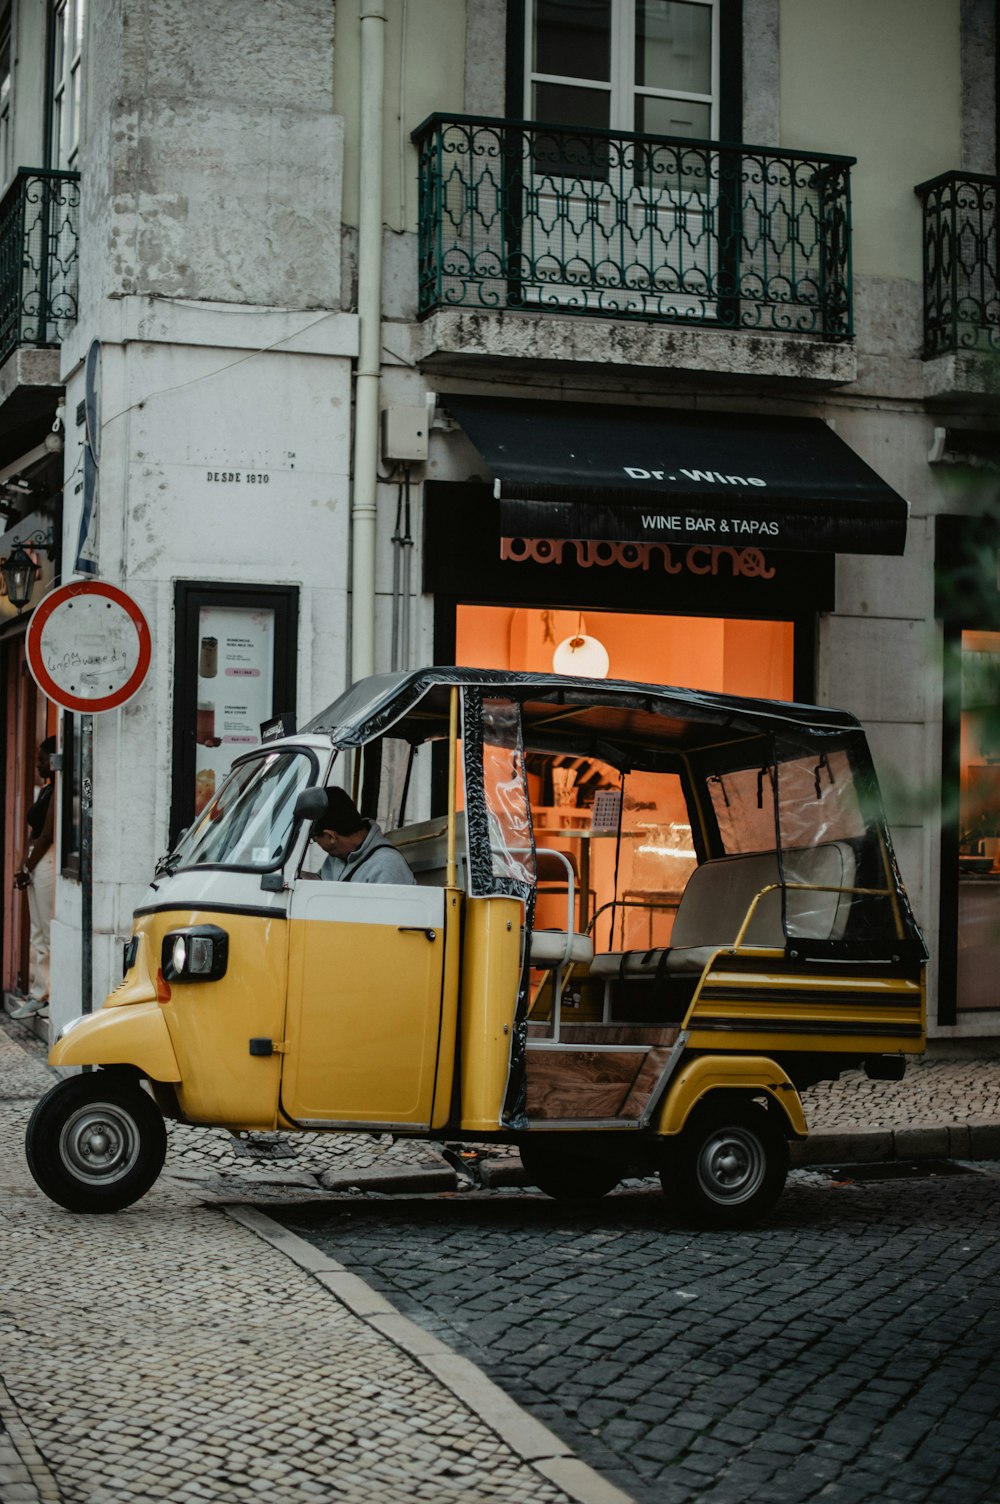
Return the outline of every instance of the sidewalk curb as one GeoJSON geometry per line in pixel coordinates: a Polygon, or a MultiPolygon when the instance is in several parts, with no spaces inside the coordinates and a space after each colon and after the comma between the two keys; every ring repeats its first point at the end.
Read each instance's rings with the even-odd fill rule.
{"type": "Polygon", "coordinates": [[[0,1377],[0,1475],[3,1479],[3,1491],[0,1496],[4,1500],[21,1501],[25,1504],[59,1504],[61,1497],[58,1487],[47,1465],[39,1452],[4,1383],[0,1377]]]}
{"type": "Polygon", "coordinates": [[[319,1185],[327,1191],[346,1191],[352,1189],[368,1192],[397,1193],[427,1193],[456,1191],[458,1182],[457,1174],[447,1164],[411,1165],[392,1170],[369,1170],[345,1171],[340,1169],[325,1171],[318,1176],[319,1185]]]}
{"type": "MultiPolygon", "coordinates": [[[[928,1123],[892,1129],[873,1128],[816,1130],[806,1139],[790,1143],[791,1168],[947,1159],[970,1160],[1000,1160],[1000,1120],[988,1120],[947,1125],[928,1123]]],[[[457,1177],[446,1166],[412,1166],[392,1171],[327,1172],[319,1177],[322,1188],[333,1191],[354,1189],[392,1194],[428,1194],[455,1190],[457,1177]]],[[[505,1157],[492,1160],[486,1155],[477,1168],[480,1185],[467,1190],[533,1188],[519,1161],[505,1157]]]]}
{"type": "Polygon", "coordinates": [[[635,1504],[634,1500],[581,1461],[567,1444],[522,1408],[472,1363],[402,1314],[390,1302],[345,1267],[256,1208],[243,1206],[224,1206],[226,1215],[265,1241],[311,1275],[355,1315],[413,1358],[462,1402],[520,1458],[567,1494],[577,1504],[635,1504]]]}
{"type": "Polygon", "coordinates": [[[894,1129],[863,1128],[845,1131],[820,1130],[810,1134],[808,1139],[790,1144],[792,1168],[810,1165],[855,1164],[934,1159],[1000,1160],[1000,1121],[988,1121],[946,1125],[936,1124],[915,1125],[894,1129]]]}

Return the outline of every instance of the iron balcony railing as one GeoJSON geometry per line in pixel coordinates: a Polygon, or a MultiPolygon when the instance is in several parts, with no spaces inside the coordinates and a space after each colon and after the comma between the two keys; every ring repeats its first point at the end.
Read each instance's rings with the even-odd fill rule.
{"type": "Polygon", "coordinates": [[[927,358],[953,351],[1000,352],[1000,266],[998,262],[998,189],[1000,178],[978,174],[948,172],[917,186],[915,191],[923,203],[924,319],[924,353],[927,358]]]}
{"type": "Polygon", "coordinates": [[[538,310],[848,339],[852,336],[850,158],[482,117],[434,115],[412,133],[419,152],[419,309],[422,316],[438,308],[538,310]]]}
{"type": "Polygon", "coordinates": [[[0,207],[0,360],[4,360],[17,345],[51,346],[60,344],[77,317],[78,285],[80,184],[78,172],[20,168],[0,207]]]}

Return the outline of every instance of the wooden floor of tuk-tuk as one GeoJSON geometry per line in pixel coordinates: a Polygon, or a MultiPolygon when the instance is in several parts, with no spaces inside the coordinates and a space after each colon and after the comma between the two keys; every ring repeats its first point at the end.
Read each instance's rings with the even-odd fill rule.
{"type": "Polygon", "coordinates": [[[553,977],[550,972],[539,980],[529,1013],[526,1064],[527,1116],[537,1120],[618,1120],[624,1125],[642,1120],[667,1069],[681,1033],[679,1024],[614,1023],[605,1021],[605,983],[590,977],[570,978],[561,1001],[558,1038],[553,1038],[553,977]]]}

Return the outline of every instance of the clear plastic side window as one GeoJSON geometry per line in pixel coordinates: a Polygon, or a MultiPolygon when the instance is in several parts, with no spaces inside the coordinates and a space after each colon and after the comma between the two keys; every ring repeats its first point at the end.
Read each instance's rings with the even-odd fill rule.
{"type": "Polygon", "coordinates": [[[535,869],[527,780],[518,703],[504,699],[476,699],[466,696],[463,745],[468,819],[470,890],[475,895],[504,892],[519,892],[534,885],[535,869]]]}
{"type": "Polygon", "coordinates": [[[521,737],[519,705],[503,700],[485,700],[483,704],[483,753],[484,787],[489,827],[493,877],[530,884],[534,882],[535,866],[524,752],[521,737]]]}
{"type": "Polygon", "coordinates": [[[780,762],[778,783],[780,824],[783,847],[786,851],[833,841],[855,840],[863,836],[866,829],[847,751],[840,750],[827,753],[812,753],[805,757],[780,762]]]}
{"type": "Polygon", "coordinates": [[[858,859],[865,828],[848,755],[843,750],[792,758],[778,763],[778,795],[785,891],[785,920],[788,937],[827,941],[843,941],[854,901],[853,888],[857,886],[858,859]]]}
{"type": "Polygon", "coordinates": [[[769,851],[776,849],[775,770],[772,764],[746,769],[739,769],[711,776],[708,781],[708,789],[724,850],[728,854],[769,851]]]}
{"type": "Polygon", "coordinates": [[[880,943],[898,931],[897,911],[891,898],[879,835],[866,817],[849,751],[845,748],[826,751],[779,746],[776,761],[765,767],[727,772],[710,779],[709,789],[726,855],[745,855],[757,866],[752,882],[747,868],[747,887],[784,886],[762,900],[758,912],[764,929],[777,925],[780,910],[781,928],[787,937],[830,943],[880,943]],[[776,850],[779,830],[781,849],[780,865],[776,850]]]}

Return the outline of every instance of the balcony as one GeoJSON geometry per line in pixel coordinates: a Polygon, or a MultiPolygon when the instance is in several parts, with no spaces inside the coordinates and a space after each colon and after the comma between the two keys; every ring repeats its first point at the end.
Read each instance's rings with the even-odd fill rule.
{"type": "MultiPolygon", "coordinates": [[[[419,313],[422,319],[449,309],[471,314],[568,315],[635,325],[632,345],[677,370],[684,362],[682,330],[699,330],[714,340],[714,355],[692,364],[738,372],[740,359],[733,342],[745,340],[747,371],[832,381],[852,379],[852,356],[823,355],[823,346],[847,346],[852,338],[849,158],[496,119],[433,115],[412,134],[419,151],[419,313]],[[779,342],[784,354],[762,351],[761,341],[779,342]]],[[[618,339],[593,328],[591,346],[602,359],[618,339]]]]}
{"type": "Polygon", "coordinates": [[[1000,354],[1000,289],[998,285],[997,190],[1000,178],[949,172],[918,186],[915,191],[921,199],[924,212],[924,354],[927,359],[948,352],[964,350],[1000,354]]]}
{"type": "Polygon", "coordinates": [[[43,347],[58,346],[76,319],[79,248],[78,223],[80,195],[79,174],[74,172],[21,168],[0,205],[0,363],[20,346],[43,347]]]}
{"type": "Polygon", "coordinates": [[[924,359],[931,364],[927,374],[928,396],[946,398],[979,393],[997,395],[1000,365],[1000,267],[998,263],[998,188],[1000,177],[950,171],[918,186],[915,190],[923,205],[924,313],[924,359]]]}

